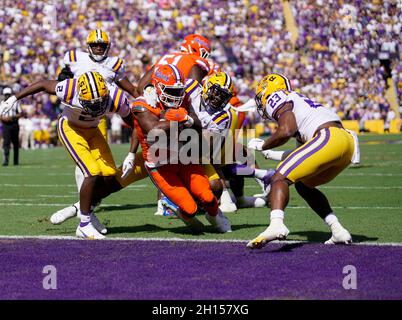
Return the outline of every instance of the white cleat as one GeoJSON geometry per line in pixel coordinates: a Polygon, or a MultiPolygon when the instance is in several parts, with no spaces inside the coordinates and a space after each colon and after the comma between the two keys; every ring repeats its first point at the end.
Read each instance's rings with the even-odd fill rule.
{"type": "Polygon", "coordinates": [[[237,199],[237,207],[240,208],[257,208],[266,207],[267,203],[263,198],[259,197],[256,197],[244,196],[242,197],[237,199]]]}
{"type": "Polygon", "coordinates": [[[77,216],[79,209],[74,205],[71,206],[67,207],[60,210],[53,214],[50,218],[50,222],[55,225],[56,225],[60,224],[69,219],[73,217],[77,216]]]}
{"type": "Polygon", "coordinates": [[[189,226],[192,231],[196,233],[200,233],[203,232],[204,228],[204,224],[200,221],[194,216],[193,217],[189,217],[181,213],[180,208],[176,213],[177,217],[181,219],[187,226],[189,226]]]}
{"type": "Polygon", "coordinates": [[[329,240],[325,241],[325,244],[351,244],[352,242],[352,238],[349,232],[338,223],[336,225],[332,225],[331,227],[332,231],[332,236],[329,240]]]}
{"type": "Polygon", "coordinates": [[[275,240],[284,240],[286,239],[289,232],[288,228],[282,222],[280,223],[270,224],[267,229],[254,239],[248,242],[247,247],[253,249],[259,249],[266,245],[268,243],[275,240]]]}
{"type": "Polygon", "coordinates": [[[162,204],[162,201],[160,200],[158,200],[157,207],[157,211],[153,214],[155,215],[159,215],[163,216],[164,214],[164,208],[162,204]]]}
{"type": "Polygon", "coordinates": [[[220,204],[219,208],[222,212],[229,213],[237,212],[237,207],[235,203],[233,202],[224,202],[220,204]]]}
{"type": "Polygon", "coordinates": [[[206,218],[211,225],[221,233],[232,232],[231,225],[231,224],[228,218],[224,216],[221,210],[218,210],[218,212],[216,216],[212,216],[207,213],[205,215],[206,218]]]}
{"type": "MultiPolygon", "coordinates": [[[[101,223],[97,217],[94,213],[91,213],[91,220],[90,220],[92,224],[95,228],[96,230],[102,234],[107,234],[107,229],[105,225],[101,223]]],[[[78,210],[77,217],[77,218],[81,219],[81,214],[78,210]]]]}
{"type": "Polygon", "coordinates": [[[105,239],[105,236],[98,232],[94,227],[90,221],[86,226],[82,227],[79,224],[76,230],[76,235],[77,237],[91,240],[98,240],[105,239]]]}

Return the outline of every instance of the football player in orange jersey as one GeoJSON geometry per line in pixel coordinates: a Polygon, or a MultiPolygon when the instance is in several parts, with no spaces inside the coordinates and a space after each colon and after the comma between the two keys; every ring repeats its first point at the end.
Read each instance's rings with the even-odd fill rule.
{"type": "Polygon", "coordinates": [[[137,89],[139,94],[142,94],[144,89],[151,83],[151,77],[156,66],[160,65],[169,64],[175,65],[183,74],[187,78],[194,79],[201,83],[202,79],[210,72],[209,62],[207,60],[211,52],[211,46],[209,40],[202,36],[195,34],[186,36],[180,46],[180,51],[169,53],[161,57],[143,76],[138,83],[137,89]]]}
{"type": "Polygon", "coordinates": [[[146,98],[138,98],[134,103],[132,110],[135,116],[135,125],[141,145],[146,167],[153,182],[160,191],[179,208],[177,215],[184,223],[192,228],[196,232],[203,231],[203,225],[195,216],[197,209],[196,198],[206,211],[206,218],[218,232],[231,232],[231,227],[229,221],[218,207],[218,201],[211,190],[208,179],[204,172],[203,166],[199,164],[182,164],[178,158],[171,151],[170,147],[165,154],[167,158],[163,159],[153,156],[151,151],[150,138],[157,130],[170,131],[173,123],[182,128],[194,128],[198,131],[203,128],[193,109],[189,98],[185,90],[186,86],[186,79],[183,74],[174,64],[156,66],[150,80],[156,91],[159,101],[154,105],[148,105],[146,98]]]}

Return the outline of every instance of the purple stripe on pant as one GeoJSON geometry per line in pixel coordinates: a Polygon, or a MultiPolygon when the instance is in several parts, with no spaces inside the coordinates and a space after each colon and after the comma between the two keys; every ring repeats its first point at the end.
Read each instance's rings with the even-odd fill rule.
{"type": "Polygon", "coordinates": [[[320,138],[321,134],[321,132],[318,132],[318,134],[315,138],[305,145],[301,147],[300,148],[299,150],[295,151],[296,152],[292,154],[287,157],[280,166],[280,167],[277,168],[277,171],[279,171],[290,161],[301,152],[308,148],[313,144],[320,138]]]}
{"type": "Polygon", "coordinates": [[[84,169],[84,170],[87,174],[87,175],[91,176],[90,172],[88,169],[79,157],[75,151],[72,146],[69,142],[63,130],[63,124],[65,120],[64,118],[60,118],[59,123],[59,130],[61,137],[63,141],[66,145],[68,152],[73,155],[73,158],[77,160],[76,161],[81,170],[84,169]],[[78,159],[78,163],[77,161],[78,159]]]}
{"type": "Polygon", "coordinates": [[[284,175],[286,178],[292,171],[292,170],[296,168],[301,163],[306,159],[323,148],[327,143],[329,140],[330,136],[330,132],[328,128],[325,128],[325,136],[326,134],[324,141],[316,148],[309,152],[304,156],[300,159],[285,172],[284,175]]]}

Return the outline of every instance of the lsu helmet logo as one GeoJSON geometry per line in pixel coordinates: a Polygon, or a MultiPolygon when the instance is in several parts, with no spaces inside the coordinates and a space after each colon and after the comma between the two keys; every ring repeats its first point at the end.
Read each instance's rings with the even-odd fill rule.
{"type": "Polygon", "coordinates": [[[103,78],[98,72],[91,71],[83,74],[78,78],[77,85],[78,98],[80,103],[85,111],[95,117],[99,116],[105,113],[108,104],[109,98],[109,91],[103,78]]]}

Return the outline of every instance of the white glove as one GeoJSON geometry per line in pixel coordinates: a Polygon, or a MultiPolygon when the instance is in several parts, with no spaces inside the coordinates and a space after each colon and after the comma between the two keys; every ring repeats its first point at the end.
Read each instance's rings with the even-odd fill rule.
{"type": "Polygon", "coordinates": [[[129,152],[125,159],[123,163],[122,169],[122,173],[121,178],[124,179],[127,177],[132,170],[134,166],[135,157],[135,153],[133,153],[129,152]]]}
{"type": "Polygon", "coordinates": [[[12,96],[11,96],[6,100],[2,101],[0,105],[0,115],[4,114],[11,110],[17,100],[16,96],[14,95],[12,96]]]}
{"type": "Polygon", "coordinates": [[[184,123],[183,121],[184,126],[189,127],[190,127],[194,124],[194,120],[191,116],[187,115],[186,117],[187,119],[184,123]]]}
{"type": "Polygon", "coordinates": [[[281,161],[285,152],[286,151],[277,151],[271,150],[267,149],[269,150],[263,150],[262,153],[266,160],[267,159],[278,161],[281,161]]]}
{"type": "Polygon", "coordinates": [[[265,141],[261,139],[257,138],[254,138],[250,140],[247,145],[248,148],[253,149],[260,151],[262,150],[262,147],[265,141]]]}
{"type": "Polygon", "coordinates": [[[153,86],[150,85],[146,87],[143,92],[144,99],[145,99],[147,104],[155,108],[158,101],[156,90],[153,86]]]}

